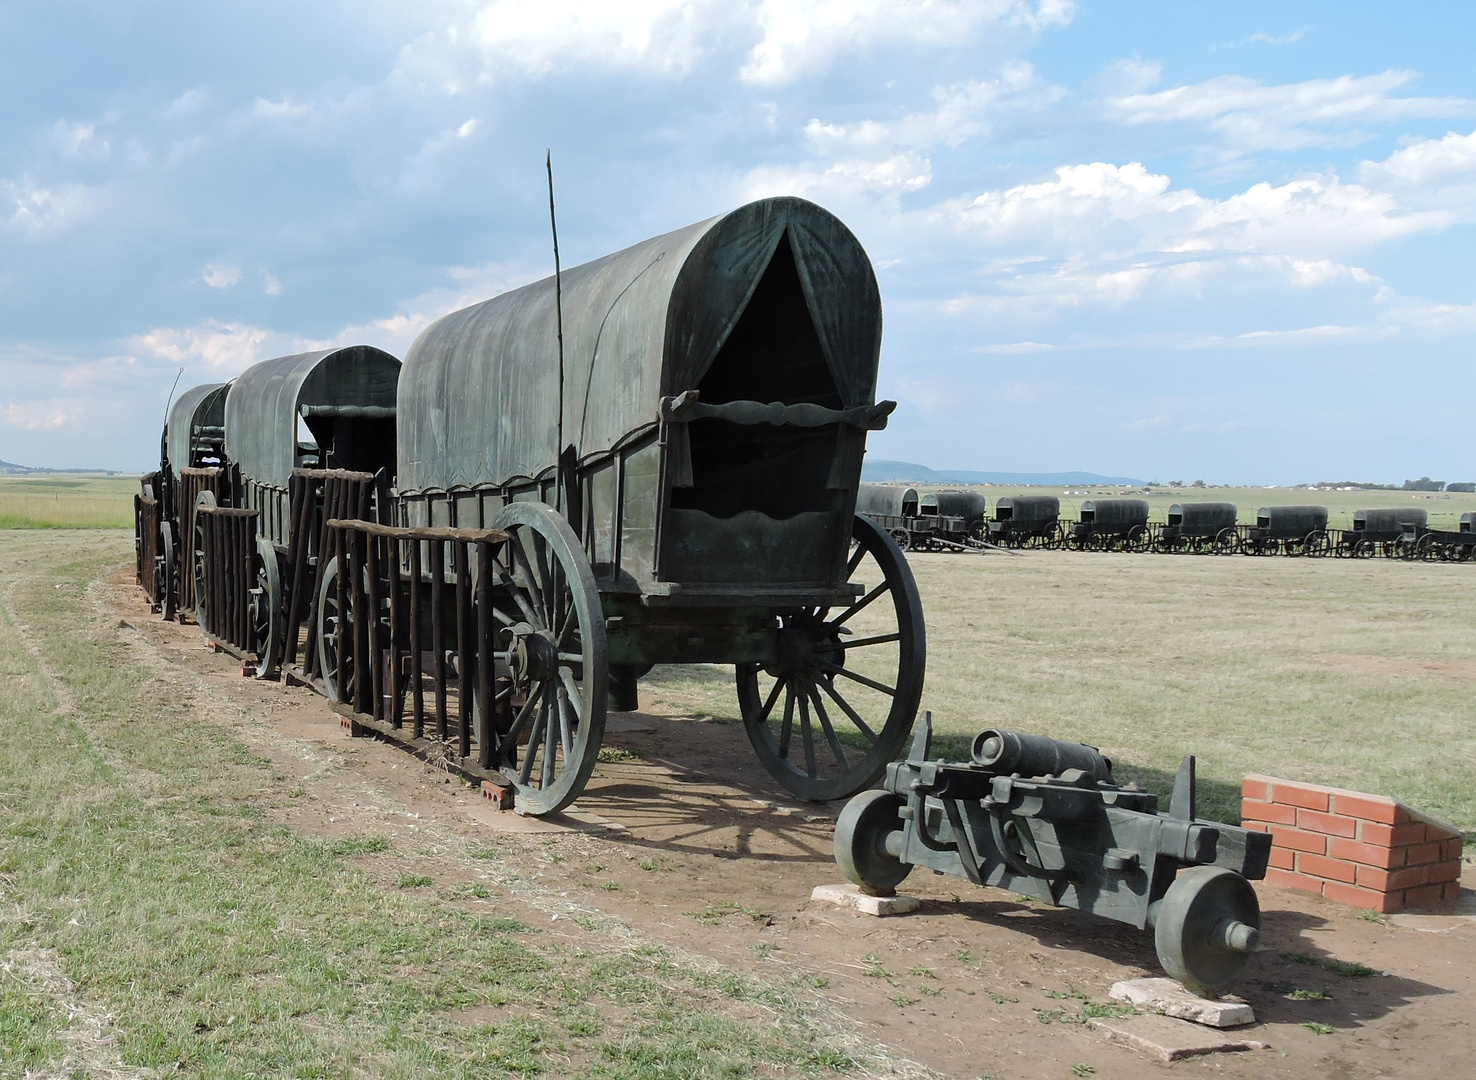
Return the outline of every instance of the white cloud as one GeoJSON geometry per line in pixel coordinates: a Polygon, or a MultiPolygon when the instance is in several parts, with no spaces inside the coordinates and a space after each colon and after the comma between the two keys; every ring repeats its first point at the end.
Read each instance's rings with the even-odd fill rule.
{"type": "Polygon", "coordinates": [[[9,403],[5,410],[5,421],[8,426],[29,430],[40,430],[61,428],[75,425],[84,413],[84,403],[76,400],[55,398],[21,403],[9,403]]]}
{"type": "Polygon", "coordinates": [[[1415,72],[1391,70],[1375,75],[1310,80],[1296,84],[1269,85],[1244,76],[1228,75],[1152,93],[1131,93],[1103,99],[1102,106],[1107,117],[1129,126],[1182,123],[1201,126],[1218,137],[1220,154],[1231,155],[1258,151],[1355,145],[1370,136],[1353,125],[1380,124],[1412,119],[1476,116],[1476,101],[1465,98],[1396,97],[1394,93],[1414,80],[1415,72]]]}
{"type": "Polygon", "coordinates": [[[241,279],[241,270],[237,267],[220,264],[212,264],[204,268],[201,274],[201,280],[210,287],[218,289],[225,289],[236,285],[241,279]]]}
{"type": "Polygon", "coordinates": [[[282,285],[279,279],[271,273],[264,273],[263,278],[263,290],[267,295],[276,296],[281,294],[282,290],[282,285]]]}
{"type": "Polygon", "coordinates": [[[925,412],[935,412],[956,399],[956,391],[938,379],[921,379],[908,376],[898,376],[893,383],[894,391],[899,399],[909,402],[925,412]]]}
{"type": "Polygon", "coordinates": [[[87,188],[80,184],[69,183],[50,188],[40,187],[26,178],[18,181],[0,180],[0,190],[11,204],[10,223],[31,233],[39,233],[69,226],[85,215],[91,208],[91,200],[87,188]]]}
{"type": "MultiPolygon", "coordinates": [[[[134,346],[158,358],[190,367],[200,365],[214,374],[232,376],[271,353],[264,355],[258,347],[269,338],[269,331],[237,323],[222,323],[211,320],[199,326],[185,329],[157,328],[132,339],[134,346]]],[[[306,347],[313,343],[301,343],[306,347]]]]}
{"type": "Polygon", "coordinates": [[[301,119],[307,116],[312,112],[312,108],[305,104],[297,104],[285,99],[280,102],[272,102],[262,98],[256,98],[252,112],[256,117],[272,120],[290,120],[301,119]]]}

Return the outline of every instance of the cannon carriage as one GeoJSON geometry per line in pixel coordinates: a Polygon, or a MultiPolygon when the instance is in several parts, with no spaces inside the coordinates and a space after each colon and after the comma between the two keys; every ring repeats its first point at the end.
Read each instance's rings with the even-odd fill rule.
{"type": "Polygon", "coordinates": [[[1237,510],[1236,504],[1214,502],[1173,504],[1169,509],[1165,523],[1157,528],[1152,539],[1152,548],[1157,551],[1226,554],[1234,553],[1238,545],[1237,510]]]}
{"type": "Polygon", "coordinates": [[[1141,550],[1146,547],[1149,537],[1149,505],[1146,500],[1134,499],[1085,500],[1081,505],[1078,521],[1070,526],[1066,536],[1067,544],[1076,550],[1141,550]]]}
{"type": "Polygon", "coordinates": [[[760,761],[790,792],[808,801],[847,797],[871,784],[908,738],[924,682],[925,632],[919,595],[901,550],[885,529],[856,511],[865,432],[882,428],[895,403],[875,401],[881,306],[870,262],[840,221],[804,200],[781,198],[754,203],[448,315],[425,330],[406,356],[397,399],[397,464],[392,521],[330,518],[332,555],[322,566],[316,633],[325,691],[353,724],[418,746],[433,736],[450,743],[452,764],[467,775],[511,787],[523,812],[553,813],[578,796],[594,767],[609,706],[635,707],[637,675],[657,663],[733,663],[741,716],[760,761]]]}
{"type": "Polygon", "coordinates": [[[1261,507],[1258,511],[1256,525],[1242,529],[1240,551],[1247,555],[1264,555],[1282,553],[1288,555],[1326,555],[1331,549],[1331,540],[1328,530],[1328,512],[1326,507],[1310,505],[1261,507]]]}
{"type": "Polygon", "coordinates": [[[1013,548],[1028,547],[1052,547],[1061,540],[1060,513],[1060,499],[1054,496],[1026,496],[1007,496],[996,500],[993,517],[985,523],[984,538],[996,545],[1013,548]]]}

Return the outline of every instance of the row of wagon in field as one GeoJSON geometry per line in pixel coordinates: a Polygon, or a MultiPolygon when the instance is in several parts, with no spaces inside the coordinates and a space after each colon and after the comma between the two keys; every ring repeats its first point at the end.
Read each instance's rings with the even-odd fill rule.
{"type": "Polygon", "coordinates": [[[1351,530],[1329,529],[1327,507],[1287,505],[1259,508],[1255,525],[1240,525],[1237,505],[1223,502],[1186,502],[1170,506],[1165,521],[1152,521],[1147,500],[1126,498],[1083,500],[1076,521],[1062,520],[1059,497],[1044,495],[1005,496],[996,500],[990,516],[985,495],[964,491],[920,492],[904,485],[862,484],[857,508],[883,526],[903,550],[962,551],[989,546],[1262,555],[1321,555],[1467,561],[1476,553],[1476,513],[1462,514],[1456,530],[1430,529],[1426,509],[1410,507],[1355,510],[1351,530]]]}
{"type": "Polygon", "coordinates": [[[245,671],[315,687],[354,728],[396,740],[512,797],[523,813],[554,813],[577,797],[596,765],[608,709],[634,709],[638,677],[657,663],[734,664],[739,713],[759,759],[783,788],[808,801],[845,798],[869,786],[904,748],[919,705],[925,670],[925,629],[917,585],[889,533],[854,511],[867,432],[882,428],[896,403],[875,400],[881,325],[880,295],[866,252],[840,221],[804,199],[765,199],[447,315],[424,330],[402,361],[372,346],[351,346],[265,360],[226,384],[192,387],[171,404],[156,472],[145,477],[135,503],[138,584],[164,616],[195,620],[212,645],[241,657],[245,671]]]}

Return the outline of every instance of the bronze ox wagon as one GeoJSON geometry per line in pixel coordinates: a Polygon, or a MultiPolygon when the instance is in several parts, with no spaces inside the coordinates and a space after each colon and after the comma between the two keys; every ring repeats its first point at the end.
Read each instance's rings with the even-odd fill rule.
{"type": "Polygon", "coordinates": [[[883,427],[895,404],[874,399],[882,315],[873,271],[858,241],[834,216],[802,199],[761,200],[446,316],[422,333],[403,363],[364,346],[268,361],[239,376],[226,401],[223,483],[201,497],[191,541],[201,629],[266,674],[278,669],[322,690],[353,725],[412,745],[468,775],[511,788],[524,813],[552,813],[577,798],[596,764],[608,708],[634,708],[637,677],[655,663],[734,664],[740,714],[760,761],[791,792],[807,800],[842,799],[870,785],[907,742],[923,687],[926,637],[917,587],[896,543],[855,508],[866,432],[883,427]]]}

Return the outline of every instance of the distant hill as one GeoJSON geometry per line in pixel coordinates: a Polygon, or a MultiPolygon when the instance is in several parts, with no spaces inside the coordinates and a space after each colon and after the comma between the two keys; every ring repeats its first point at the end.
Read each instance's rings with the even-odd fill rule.
{"type": "Polygon", "coordinates": [[[1134,478],[1105,476],[1087,472],[1037,473],[1003,473],[961,470],[936,470],[915,463],[884,460],[866,460],[863,465],[862,480],[871,483],[902,482],[933,484],[959,483],[972,484],[1067,486],[1115,485],[1141,487],[1145,482],[1134,478]]]}
{"type": "Polygon", "coordinates": [[[56,469],[31,467],[0,460],[0,475],[34,475],[57,474],[100,474],[113,475],[115,470],[91,469],[56,469]]]}

